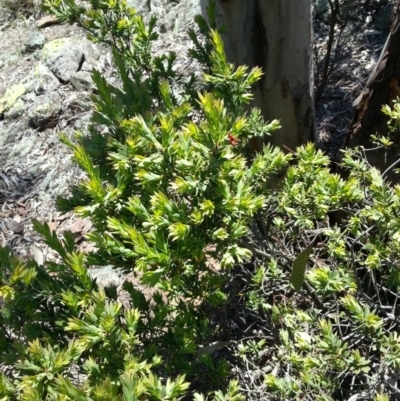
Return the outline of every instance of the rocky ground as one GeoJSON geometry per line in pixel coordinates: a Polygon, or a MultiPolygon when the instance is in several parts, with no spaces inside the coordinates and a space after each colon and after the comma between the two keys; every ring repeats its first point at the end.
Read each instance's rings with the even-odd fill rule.
{"type": "MultiPolygon", "coordinates": [[[[109,81],[115,81],[115,72],[112,65],[109,50],[89,42],[79,27],[58,24],[39,12],[27,19],[11,17],[3,7],[0,14],[0,246],[9,245],[17,255],[33,257],[40,261],[52,256],[32,228],[32,218],[47,222],[58,234],[67,229],[77,234],[77,244],[82,248],[88,247],[83,238],[91,226],[90,222],[75,218],[71,215],[61,215],[56,211],[55,202],[57,196],[66,194],[68,187],[82,177],[82,173],[71,160],[70,151],[59,142],[58,135],[61,131],[71,136],[75,130],[86,130],[91,114],[91,69],[95,66],[109,81]]],[[[390,24],[391,3],[379,8],[379,2],[367,2],[365,7],[360,9],[358,14],[349,16],[347,23],[337,32],[330,77],[324,93],[317,106],[318,134],[325,149],[331,153],[336,152],[341,143],[352,113],[351,104],[360,92],[383,47],[390,24]]],[[[142,1],[130,0],[147,18],[155,13],[159,19],[157,26],[160,36],[153,49],[157,54],[173,49],[179,56],[178,68],[184,71],[191,71],[194,67],[185,57],[189,45],[186,32],[195,14],[199,12],[198,1],[182,3],[163,0],[142,1]]],[[[318,78],[326,45],[330,15],[322,7],[314,22],[315,40],[316,74],[318,78]]],[[[105,268],[92,271],[104,285],[110,282],[118,284],[122,279],[118,273],[105,268]]]]}
{"type": "MultiPolygon", "coordinates": [[[[91,227],[91,222],[76,218],[71,214],[62,215],[56,211],[55,202],[58,196],[66,194],[70,186],[82,177],[82,173],[72,161],[70,151],[57,139],[60,131],[71,137],[76,130],[86,131],[91,115],[91,96],[92,85],[90,73],[93,67],[100,71],[109,82],[116,83],[115,70],[111,64],[110,51],[87,40],[84,33],[79,27],[60,24],[47,16],[39,13],[26,19],[13,19],[3,9],[0,13],[0,28],[2,39],[0,43],[0,245],[11,247],[16,254],[35,258],[38,262],[52,256],[32,227],[32,218],[49,223],[50,227],[58,233],[68,229],[77,235],[77,243],[81,249],[88,249],[83,237],[91,227]]],[[[160,37],[154,44],[153,50],[158,54],[171,50],[178,54],[177,68],[189,72],[195,68],[186,57],[189,42],[186,32],[200,8],[189,2],[185,6],[164,1],[142,2],[136,0],[137,9],[149,17],[154,14],[159,18],[157,27],[160,37]]],[[[109,283],[120,284],[122,276],[108,268],[93,269],[93,274],[105,285],[109,283]]]]}

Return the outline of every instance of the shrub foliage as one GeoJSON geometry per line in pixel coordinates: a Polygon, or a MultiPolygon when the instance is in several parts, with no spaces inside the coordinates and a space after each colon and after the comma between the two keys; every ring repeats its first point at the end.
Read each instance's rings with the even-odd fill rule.
{"type": "MultiPolygon", "coordinates": [[[[257,109],[250,109],[251,87],[263,74],[259,68],[236,67],[227,62],[220,34],[215,22],[215,2],[210,2],[207,19],[196,17],[198,29],[188,31],[194,45],[188,55],[199,63],[201,74],[184,75],[175,70],[176,54],[153,55],[150,44],[157,37],[154,18],[148,24],[122,1],[90,0],[89,7],[78,6],[75,1],[43,0],[43,8],[64,21],[81,25],[93,39],[111,47],[120,82],[119,88],[111,85],[94,69],[92,76],[97,89],[93,96],[94,112],[88,134],[79,132],[72,138],[60,136],[86,175],[69,197],[58,200],[58,208],[92,220],[93,230],[88,237],[96,249],[87,255],[76,251],[72,234],[66,232],[61,239],[44,223],[33,223],[48,245],[58,256],[57,262],[20,261],[5,248],[0,251],[1,280],[0,351],[1,361],[0,394],[1,400],[203,400],[282,399],[337,400],[359,395],[359,399],[390,400],[395,391],[400,359],[398,292],[399,288],[400,188],[385,181],[385,173],[369,167],[364,150],[344,151],[341,176],[330,171],[330,159],[309,143],[288,154],[267,144],[259,154],[249,152],[249,139],[268,135],[279,129],[279,121],[265,122],[257,109]],[[127,279],[120,288],[99,288],[90,275],[90,267],[108,265],[136,275],[139,287],[127,279]],[[154,289],[150,300],[146,293],[149,287],[154,289]]],[[[394,133],[398,119],[395,108],[384,107],[394,133]]],[[[390,138],[375,136],[377,146],[391,146],[390,138]]]]}

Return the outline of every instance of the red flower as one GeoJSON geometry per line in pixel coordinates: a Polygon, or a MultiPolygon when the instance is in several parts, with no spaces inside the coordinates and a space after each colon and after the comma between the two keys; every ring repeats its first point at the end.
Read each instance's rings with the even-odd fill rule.
{"type": "Polygon", "coordinates": [[[239,142],[240,141],[236,138],[229,132],[228,134],[228,138],[230,142],[230,143],[232,146],[236,146],[239,142]]]}

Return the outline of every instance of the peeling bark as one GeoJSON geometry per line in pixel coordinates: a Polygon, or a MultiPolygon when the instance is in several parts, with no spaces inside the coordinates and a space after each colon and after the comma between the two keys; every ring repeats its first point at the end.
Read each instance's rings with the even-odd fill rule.
{"type": "Polygon", "coordinates": [[[232,0],[220,4],[219,8],[221,21],[229,27],[229,31],[224,37],[226,52],[229,60],[237,64],[246,64],[251,68],[257,65],[263,69],[264,75],[254,92],[255,97],[252,106],[259,107],[267,120],[279,119],[283,128],[275,133],[270,140],[273,144],[285,147],[290,150],[295,150],[297,146],[315,140],[315,129],[313,109],[313,88],[311,0],[232,0]]]}

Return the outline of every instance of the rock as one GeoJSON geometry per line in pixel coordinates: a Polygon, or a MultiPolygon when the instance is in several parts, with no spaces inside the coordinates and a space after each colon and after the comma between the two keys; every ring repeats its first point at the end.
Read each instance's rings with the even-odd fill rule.
{"type": "Polygon", "coordinates": [[[84,60],[84,55],[80,47],[70,38],[64,38],[60,39],[56,39],[46,44],[42,50],[42,57],[47,66],[60,81],[65,83],[69,82],[72,74],[80,70],[81,67],[84,60]]]}
{"type": "Polygon", "coordinates": [[[193,22],[193,18],[198,14],[201,14],[201,2],[198,0],[173,1],[169,0],[127,0],[127,5],[133,8],[147,20],[152,15],[156,15],[158,19],[158,23],[157,24],[161,32],[164,32],[169,34],[186,33],[188,24],[193,22]]]}
{"type": "Polygon", "coordinates": [[[112,68],[113,63],[112,58],[111,52],[107,52],[105,53],[100,55],[98,62],[99,66],[99,68],[95,67],[100,71],[104,71],[103,72],[110,68],[112,68]]]}
{"type": "Polygon", "coordinates": [[[61,23],[55,16],[45,16],[36,22],[36,26],[40,29],[53,25],[61,23]]]}
{"type": "Polygon", "coordinates": [[[11,120],[7,121],[8,124],[4,124],[4,121],[0,126],[0,160],[6,160],[1,158],[3,152],[10,152],[11,144],[19,141],[23,135],[23,134],[27,128],[27,123],[26,119],[19,118],[21,119],[11,120]]]}
{"type": "Polygon", "coordinates": [[[130,7],[134,8],[138,14],[144,15],[150,12],[150,1],[148,0],[127,0],[127,5],[130,7]]]}
{"type": "Polygon", "coordinates": [[[27,103],[31,103],[31,104],[35,101],[37,97],[35,93],[27,93],[21,98],[27,103]]]}
{"type": "Polygon", "coordinates": [[[58,122],[60,114],[62,110],[62,100],[60,96],[57,92],[51,92],[42,96],[38,97],[31,107],[28,112],[28,117],[29,125],[35,128],[44,129],[49,128],[55,126],[58,122]]]}
{"type": "Polygon", "coordinates": [[[45,37],[42,33],[38,32],[34,32],[28,39],[25,43],[24,47],[23,52],[28,53],[32,53],[38,49],[42,49],[46,41],[45,37]]]}
{"type": "Polygon", "coordinates": [[[25,110],[26,106],[26,104],[20,97],[10,108],[9,110],[4,113],[4,117],[7,119],[11,119],[16,118],[21,116],[25,110]]]}
{"type": "Polygon", "coordinates": [[[89,131],[88,130],[89,125],[90,126],[92,114],[90,112],[86,112],[82,117],[78,118],[74,121],[73,126],[74,130],[85,132],[89,131]]]}
{"type": "Polygon", "coordinates": [[[194,17],[202,12],[200,2],[196,0],[174,1],[166,0],[151,0],[151,12],[157,16],[158,20],[157,24],[163,32],[164,31],[169,35],[185,34],[189,25],[193,23],[194,17]]]}
{"type": "Polygon", "coordinates": [[[90,92],[82,92],[74,94],[76,95],[69,99],[68,100],[66,105],[65,103],[63,117],[66,121],[70,127],[74,127],[72,131],[78,130],[86,133],[90,124],[90,119],[92,115],[93,107],[93,103],[90,96],[90,92]]]}
{"type": "Polygon", "coordinates": [[[97,65],[101,54],[96,45],[86,39],[78,40],[74,40],[70,38],[63,38],[54,40],[46,44],[42,50],[42,57],[47,66],[60,81],[65,83],[70,82],[71,76],[82,69],[89,70],[90,71],[93,65],[97,65]],[[89,66],[84,67],[85,63],[89,66]]]}
{"type": "Polygon", "coordinates": [[[71,75],[71,83],[74,87],[76,89],[80,91],[86,91],[92,89],[94,86],[94,84],[91,77],[91,73],[86,71],[79,71],[71,75]]]}
{"type": "Polygon", "coordinates": [[[3,116],[5,112],[9,110],[17,101],[18,99],[26,93],[26,89],[24,85],[21,83],[19,83],[8,88],[5,93],[0,99],[0,116],[3,116]]]}
{"type": "Polygon", "coordinates": [[[87,270],[92,279],[95,279],[99,287],[106,287],[115,286],[117,287],[122,284],[124,279],[123,274],[112,266],[103,266],[105,267],[94,268],[87,270]]]}
{"type": "Polygon", "coordinates": [[[34,137],[31,137],[23,136],[20,140],[16,142],[12,149],[11,154],[12,157],[23,157],[27,155],[32,152],[35,147],[36,141],[34,137]]]}
{"type": "Polygon", "coordinates": [[[36,50],[32,55],[33,60],[38,61],[42,60],[41,59],[41,48],[40,50],[36,50]]]}
{"type": "Polygon", "coordinates": [[[26,94],[30,94],[33,92],[34,97],[35,96],[34,91],[34,82],[31,76],[27,76],[21,83],[23,84],[25,88],[26,94]]]}
{"type": "Polygon", "coordinates": [[[90,63],[85,61],[83,64],[81,71],[89,72],[91,74],[93,70],[94,69],[100,72],[104,72],[104,63],[103,65],[100,61],[98,62],[93,62],[93,61],[90,63]]]}
{"type": "Polygon", "coordinates": [[[69,102],[66,106],[66,109],[72,113],[73,114],[80,113],[86,111],[91,111],[93,108],[93,103],[89,94],[77,94],[71,97],[69,102]]]}
{"type": "Polygon", "coordinates": [[[99,45],[96,46],[95,44],[90,41],[86,39],[79,40],[81,41],[76,42],[76,46],[79,47],[84,55],[85,63],[94,64],[99,60],[101,54],[98,48],[99,45]]]}
{"type": "Polygon", "coordinates": [[[0,54],[0,69],[7,66],[17,63],[19,59],[18,55],[6,53],[7,54],[0,54]]]}
{"type": "Polygon", "coordinates": [[[59,81],[46,65],[40,63],[34,71],[34,76],[33,80],[34,84],[34,92],[38,95],[56,90],[60,85],[59,81]]]}

